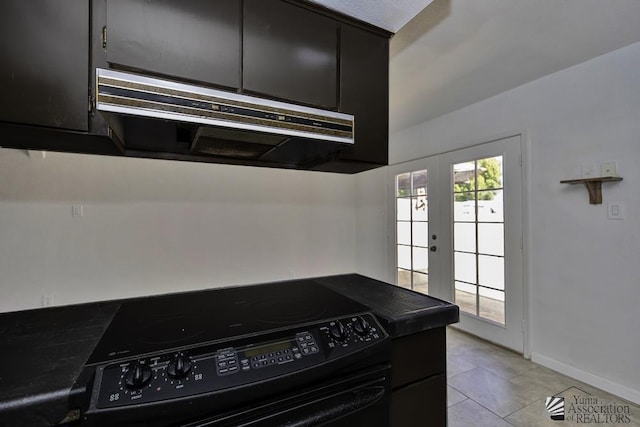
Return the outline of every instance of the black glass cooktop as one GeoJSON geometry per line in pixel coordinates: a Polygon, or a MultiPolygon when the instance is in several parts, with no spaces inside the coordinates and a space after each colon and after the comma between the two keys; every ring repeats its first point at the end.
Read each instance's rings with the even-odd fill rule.
{"type": "Polygon", "coordinates": [[[321,285],[310,279],[241,287],[225,288],[208,291],[153,297],[123,303],[99,342],[89,360],[90,364],[185,346],[261,333],[275,329],[294,327],[303,324],[369,311],[367,307],[321,285]]]}

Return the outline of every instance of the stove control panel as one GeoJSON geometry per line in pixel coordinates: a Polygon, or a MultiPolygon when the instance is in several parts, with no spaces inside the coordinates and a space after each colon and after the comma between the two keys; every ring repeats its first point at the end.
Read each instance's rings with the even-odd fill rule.
{"type": "Polygon", "coordinates": [[[94,397],[97,408],[110,408],[128,405],[153,402],[221,390],[284,375],[299,370],[323,364],[328,361],[354,353],[386,338],[386,333],[371,313],[332,320],[286,333],[277,334],[278,338],[260,336],[241,340],[237,346],[210,344],[183,349],[178,351],[134,359],[99,367],[94,388],[94,397]]]}

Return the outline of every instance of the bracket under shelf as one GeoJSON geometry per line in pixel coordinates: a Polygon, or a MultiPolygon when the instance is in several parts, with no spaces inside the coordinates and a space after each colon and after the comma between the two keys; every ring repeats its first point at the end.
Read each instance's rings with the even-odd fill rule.
{"type": "Polygon", "coordinates": [[[604,177],[580,178],[576,179],[566,180],[559,181],[562,183],[573,185],[581,183],[584,183],[588,191],[589,195],[589,200],[590,204],[602,204],[602,191],[601,186],[602,182],[618,182],[623,180],[623,177],[608,176],[604,177]]]}

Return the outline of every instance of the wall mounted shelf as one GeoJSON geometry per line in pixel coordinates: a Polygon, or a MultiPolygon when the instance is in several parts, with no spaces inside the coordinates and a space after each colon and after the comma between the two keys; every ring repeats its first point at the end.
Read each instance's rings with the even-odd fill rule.
{"type": "Polygon", "coordinates": [[[601,184],[604,182],[618,182],[623,180],[623,177],[607,176],[602,177],[582,178],[577,179],[565,180],[560,181],[561,183],[573,185],[577,184],[584,183],[588,191],[589,195],[589,200],[590,204],[602,204],[602,195],[601,184]]]}

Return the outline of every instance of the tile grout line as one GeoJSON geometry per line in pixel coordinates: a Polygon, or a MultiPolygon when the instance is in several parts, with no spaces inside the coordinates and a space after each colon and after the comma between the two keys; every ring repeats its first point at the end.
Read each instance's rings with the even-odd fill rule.
{"type": "MultiPolygon", "coordinates": [[[[468,398],[448,408],[452,408],[468,399],[472,401],[504,421],[513,426],[506,418],[515,413],[521,410],[541,399],[536,399],[532,401],[527,403],[503,417],[486,406],[467,395],[465,393],[454,386],[448,383],[447,379],[447,385],[468,398]]],[[[476,366],[476,367],[467,371],[462,372],[449,378],[454,378],[458,376],[463,374],[468,373],[476,369],[479,369],[490,375],[502,380],[510,382],[510,379],[504,378],[485,368],[481,366],[476,366]]],[[[571,386],[556,394],[562,393],[572,388],[578,388],[573,386],[571,386]]]]}
{"type": "MultiPolygon", "coordinates": [[[[473,400],[472,401],[480,406],[498,417],[498,418],[503,419],[505,419],[504,418],[484,405],[481,403],[470,397],[468,397],[469,400],[473,400]]],[[[522,409],[521,407],[519,410],[522,409]]],[[[455,406],[454,404],[453,406],[455,406]]],[[[509,424],[511,424],[510,422],[509,424]]]]}
{"type": "MultiPolygon", "coordinates": [[[[570,377],[525,358],[531,365],[528,369],[521,372],[514,368],[515,375],[508,377],[499,374],[483,364],[478,365],[469,361],[466,356],[473,356],[476,351],[484,354],[484,348],[475,348],[474,343],[477,337],[470,337],[470,340],[459,340],[455,345],[447,349],[447,356],[452,355],[469,365],[473,366],[473,368],[458,372],[454,375],[447,378],[447,385],[466,398],[447,408],[450,410],[460,404],[470,400],[477,405],[505,422],[510,425],[518,425],[506,419],[540,401],[544,402],[546,394],[522,405],[522,406],[503,416],[495,412],[480,402],[469,396],[459,389],[453,386],[450,381],[459,377],[464,374],[468,374],[476,369],[492,376],[516,385],[526,384],[527,380],[532,378],[525,377],[531,372],[543,368],[549,369],[549,375],[558,375],[559,387],[560,390],[548,391],[549,395],[556,396],[567,392],[572,389],[590,396],[597,396],[601,398],[597,388],[587,384],[588,388],[583,387],[582,383],[577,379],[570,377]],[[595,388],[592,391],[588,391],[591,387],[595,388]],[[468,351],[466,347],[472,348],[468,351]]],[[[608,396],[603,399],[630,405],[633,408],[640,408],[640,406],[632,402],[629,402],[622,398],[602,390],[608,396]]],[[[493,347],[500,349],[502,348],[491,343],[486,343],[488,347],[487,350],[493,354],[493,347]]],[[[499,351],[494,354],[496,363],[500,363],[503,356],[499,351]]],[[[548,384],[548,390],[554,389],[548,384]]],[[[518,422],[515,416],[514,422],[518,422]]],[[[480,338],[476,340],[483,342],[480,338]]],[[[542,390],[546,387],[541,386],[542,390]]]]}

